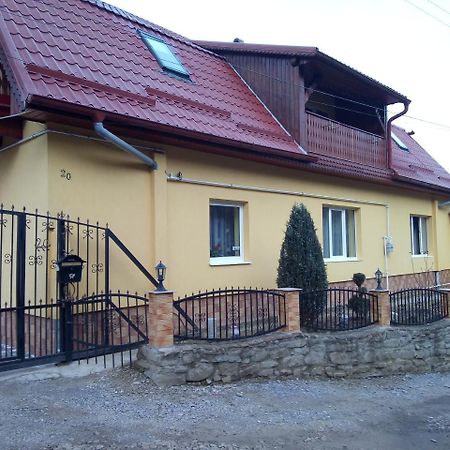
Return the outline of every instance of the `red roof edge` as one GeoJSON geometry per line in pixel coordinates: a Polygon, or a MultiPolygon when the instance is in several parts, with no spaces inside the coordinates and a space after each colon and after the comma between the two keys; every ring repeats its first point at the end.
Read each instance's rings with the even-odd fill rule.
{"type": "MultiPolygon", "coordinates": [[[[204,134],[197,132],[160,124],[126,116],[93,109],[89,107],[78,106],[67,102],[63,102],[36,95],[32,95],[27,99],[28,105],[39,109],[39,107],[48,108],[53,112],[57,111],[61,112],[72,113],[80,115],[84,121],[92,123],[102,117],[105,122],[109,122],[119,126],[130,126],[151,131],[159,131],[173,134],[175,129],[177,135],[196,140],[220,145],[241,150],[251,151],[262,154],[266,157],[279,157],[284,159],[308,163],[317,161],[317,157],[309,155],[305,153],[297,153],[275,149],[267,147],[204,134]]],[[[47,112],[44,108],[43,112],[47,112]]]]}
{"type": "Polygon", "coordinates": [[[450,189],[443,187],[439,187],[438,185],[424,182],[399,174],[395,169],[392,169],[393,173],[392,177],[394,180],[418,186],[421,186],[425,188],[430,189],[436,192],[439,192],[446,196],[450,195],[450,189]]]}

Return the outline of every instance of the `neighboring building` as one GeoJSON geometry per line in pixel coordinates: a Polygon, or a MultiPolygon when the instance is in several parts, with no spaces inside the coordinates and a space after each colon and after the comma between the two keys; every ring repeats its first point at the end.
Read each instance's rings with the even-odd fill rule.
{"type": "MultiPolygon", "coordinates": [[[[44,0],[25,2],[0,0],[0,115],[0,200],[6,205],[13,204],[106,222],[148,269],[162,259],[168,267],[166,285],[180,294],[232,285],[273,287],[285,225],[294,202],[303,202],[313,216],[326,258],[329,281],[349,280],[355,271],[372,275],[378,268],[397,279],[397,284],[415,284],[417,272],[439,271],[450,283],[450,176],[402,129],[395,127],[391,141],[385,106],[394,103],[410,103],[406,97],[312,48],[193,42],[104,3],[87,0],[60,1],[44,0]],[[104,130],[108,130],[132,146],[133,156],[116,147],[125,145],[104,130]]],[[[129,274],[124,264],[120,280],[112,280],[112,289],[150,289],[144,281],[129,274]]]]}

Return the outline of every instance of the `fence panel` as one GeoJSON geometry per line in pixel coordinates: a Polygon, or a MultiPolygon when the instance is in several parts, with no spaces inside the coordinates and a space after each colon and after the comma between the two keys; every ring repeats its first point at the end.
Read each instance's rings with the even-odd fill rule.
{"type": "Polygon", "coordinates": [[[391,314],[391,325],[421,325],[434,322],[442,319],[448,316],[448,294],[444,292],[434,289],[405,289],[390,294],[391,314]]]}
{"type": "Polygon", "coordinates": [[[378,298],[376,295],[356,290],[342,289],[330,289],[326,290],[305,292],[300,295],[300,314],[301,328],[312,331],[339,331],[356,329],[372,325],[378,322],[378,298]]]}
{"type": "Polygon", "coordinates": [[[286,326],[286,307],[284,294],[269,290],[243,289],[226,289],[202,293],[174,301],[174,336],[176,340],[198,339],[203,340],[224,340],[248,338],[276,331],[286,326]]]}

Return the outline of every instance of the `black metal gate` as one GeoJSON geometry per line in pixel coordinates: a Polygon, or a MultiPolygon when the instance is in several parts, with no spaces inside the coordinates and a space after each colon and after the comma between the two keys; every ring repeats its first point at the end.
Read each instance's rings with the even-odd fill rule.
{"type": "Polygon", "coordinates": [[[129,351],[147,341],[146,296],[119,291],[120,281],[111,286],[111,252],[122,253],[155,287],[158,283],[109,228],[87,222],[73,220],[62,214],[56,217],[23,211],[7,210],[0,207],[0,371],[23,366],[93,357],[119,351],[129,351]],[[56,268],[56,261],[69,254],[77,254],[86,262],[82,282],[69,285],[59,283],[56,268]]]}

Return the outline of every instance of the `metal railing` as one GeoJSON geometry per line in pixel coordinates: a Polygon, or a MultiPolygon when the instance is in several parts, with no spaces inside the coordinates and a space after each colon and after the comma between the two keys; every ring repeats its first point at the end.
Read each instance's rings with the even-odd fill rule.
{"type": "Polygon", "coordinates": [[[174,336],[175,340],[197,339],[202,340],[226,340],[247,338],[265,334],[278,330],[286,326],[286,304],[284,294],[275,291],[265,290],[232,288],[201,293],[180,299],[174,302],[174,336]]]}
{"type": "MultiPolygon", "coordinates": [[[[49,357],[53,360],[60,358],[68,349],[70,341],[64,338],[65,321],[64,300],[68,297],[80,307],[88,296],[91,300],[89,308],[97,307],[102,302],[107,303],[110,310],[114,309],[113,304],[117,294],[106,295],[101,292],[118,291],[124,282],[122,255],[126,256],[133,266],[144,275],[142,287],[148,284],[156,287],[158,283],[137,259],[110,229],[88,221],[82,222],[79,218],[72,220],[68,215],[60,214],[56,216],[23,210],[5,209],[0,204],[0,363],[8,361],[27,364],[38,363],[39,358],[49,357]],[[85,262],[81,281],[70,286],[70,295],[68,295],[68,285],[59,282],[57,271],[57,261],[68,255],[78,255],[85,262]]],[[[132,301],[132,296],[128,293],[128,298],[132,301]]]]}
{"type": "Polygon", "coordinates": [[[448,317],[448,294],[436,289],[405,289],[390,294],[391,314],[391,325],[421,325],[434,322],[448,317]]]}
{"type": "Polygon", "coordinates": [[[148,298],[136,294],[118,292],[106,294],[101,293],[77,300],[70,299],[29,302],[24,307],[10,306],[0,307],[0,371],[39,363],[68,361],[95,358],[96,362],[99,357],[105,361],[106,355],[113,354],[111,364],[115,365],[115,353],[121,353],[118,357],[123,365],[125,352],[129,352],[131,364],[131,351],[142,344],[148,343],[147,316],[148,298]],[[22,316],[23,330],[18,334],[18,315],[22,316]]]}
{"type": "Polygon", "coordinates": [[[300,298],[300,315],[301,327],[310,331],[340,331],[356,329],[372,325],[378,322],[378,299],[377,295],[348,289],[330,289],[326,290],[314,291],[301,293],[300,298]]]}

